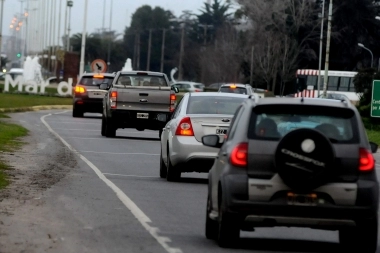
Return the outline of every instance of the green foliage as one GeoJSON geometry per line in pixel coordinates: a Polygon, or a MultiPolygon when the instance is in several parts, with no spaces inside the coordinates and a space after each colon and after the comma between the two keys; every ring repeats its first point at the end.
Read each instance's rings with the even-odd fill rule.
{"type": "Polygon", "coordinates": [[[11,94],[5,93],[0,93],[0,108],[6,108],[27,107],[45,105],[71,105],[72,103],[72,98],[49,97],[45,96],[31,95],[11,94]]]}
{"type": "MultiPolygon", "coordinates": [[[[353,81],[354,81],[356,92],[362,94],[360,97],[359,106],[367,106],[371,103],[372,89],[373,80],[380,80],[380,72],[378,72],[374,69],[370,68],[368,69],[363,69],[359,70],[357,75],[355,76],[353,81]]],[[[366,108],[361,108],[364,109],[366,108]]]]}
{"type": "MultiPolygon", "coordinates": [[[[19,138],[28,134],[28,130],[20,126],[13,124],[6,123],[2,121],[0,121],[0,151],[4,151],[9,152],[13,151],[19,148],[22,143],[18,141],[18,137],[19,138]]],[[[9,166],[4,163],[4,162],[0,160],[0,189],[3,188],[8,185],[8,181],[4,172],[5,170],[9,169],[9,166]]]]}

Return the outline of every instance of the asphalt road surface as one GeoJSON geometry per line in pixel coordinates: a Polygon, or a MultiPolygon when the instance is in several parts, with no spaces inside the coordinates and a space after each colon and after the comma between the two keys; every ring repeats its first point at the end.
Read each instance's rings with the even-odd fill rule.
{"type": "Polygon", "coordinates": [[[160,145],[157,131],[139,132],[133,129],[118,130],[116,138],[102,137],[100,133],[101,119],[99,114],[85,114],[85,118],[73,118],[70,111],[42,111],[16,114],[11,115],[13,119],[26,127],[32,132],[38,133],[36,147],[48,150],[54,148],[52,144],[64,146],[66,151],[75,154],[66,158],[78,160],[75,167],[70,169],[64,178],[33,200],[42,203],[31,208],[21,205],[15,213],[23,218],[11,222],[16,226],[22,226],[21,220],[34,219],[32,224],[16,235],[10,230],[9,243],[28,245],[26,252],[174,252],[331,252],[339,252],[337,232],[297,228],[269,228],[258,229],[254,232],[242,232],[239,249],[222,249],[213,241],[206,239],[204,235],[205,212],[207,189],[207,174],[190,173],[183,174],[180,182],[171,183],[159,177],[159,161],[160,145]],[[57,142],[51,143],[52,138],[57,142]]]}

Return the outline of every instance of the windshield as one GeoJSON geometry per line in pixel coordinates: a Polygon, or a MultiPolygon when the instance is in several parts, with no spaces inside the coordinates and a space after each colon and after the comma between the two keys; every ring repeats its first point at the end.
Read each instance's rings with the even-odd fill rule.
{"type": "Polygon", "coordinates": [[[357,141],[357,136],[353,111],[349,109],[335,108],[310,107],[306,106],[301,108],[300,107],[281,105],[281,107],[277,106],[276,110],[273,105],[267,108],[263,107],[252,114],[249,130],[249,138],[254,139],[270,139],[277,140],[284,136],[291,131],[302,128],[316,129],[321,132],[333,142],[336,143],[351,143],[357,141]]]}
{"type": "Polygon", "coordinates": [[[144,86],[153,87],[164,86],[168,86],[168,85],[164,77],[164,76],[141,75],[133,74],[135,75],[133,75],[130,74],[126,75],[120,75],[115,85],[113,86],[121,88],[129,86],[144,86]]]}
{"type": "Polygon", "coordinates": [[[227,93],[243,94],[247,94],[247,92],[246,88],[239,87],[233,88],[231,88],[227,86],[228,87],[222,87],[220,88],[220,92],[227,93]]]}
{"type": "Polygon", "coordinates": [[[80,82],[81,85],[90,86],[100,86],[100,84],[105,83],[107,83],[109,85],[111,84],[114,78],[115,77],[112,77],[96,78],[90,76],[86,77],[82,77],[81,81],[80,82]]]}
{"type": "Polygon", "coordinates": [[[187,114],[228,114],[233,115],[239,105],[243,102],[245,98],[237,97],[231,97],[209,96],[192,96],[189,101],[187,110],[187,114]]]}

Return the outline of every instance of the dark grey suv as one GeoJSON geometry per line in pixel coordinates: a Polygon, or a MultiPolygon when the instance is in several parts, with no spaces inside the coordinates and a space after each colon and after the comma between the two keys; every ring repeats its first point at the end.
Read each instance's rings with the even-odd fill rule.
{"type": "Polygon", "coordinates": [[[217,239],[220,246],[225,247],[233,246],[238,240],[240,230],[253,231],[255,227],[272,227],[276,226],[297,227],[306,227],[330,230],[339,230],[340,243],[348,252],[375,252],[377,247],[378,215],[378,183],[375,168],[375,162],[372,152],[376,152],[377,145],[369,142],[359,114],[355,107],[347,100],[288,98],[268,98],[255,101],[249,98],[237,109],[224,143],[220,144],[218,135],[203,136],[203,145],[221,148],[209,174],[209,186],[206,217],[206,238],[217,239]]]}

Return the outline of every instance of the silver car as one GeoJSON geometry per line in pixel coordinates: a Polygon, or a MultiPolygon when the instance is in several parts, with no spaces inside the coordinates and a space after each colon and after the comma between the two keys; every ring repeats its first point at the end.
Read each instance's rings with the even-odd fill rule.
{"type": "Polygon", "coordinates": [[[212,166],[218,151],[218,148],[207,147],[202,144],[202,136],[210,134],[216,134],[220,136],[221,143],[225,137],[234,113],[238,107],[249,96],[237,94],[209,92],[207,93],[186,93],[180,102],[173,113],[172,119],[168,122],[163,130],[161,138],[160,177],[165,178],[169,181],[177,181],[180,177],[182,172],[208,172],[212,166]]]}
{"type": "Polygon", "coordinates": [[[171,85],[177,87],[180,91],[193,92],[203,92],[204,90],[204,84],[200,83],[184,81],[180,81],[182,82],[176,82],[171,85]]]}

